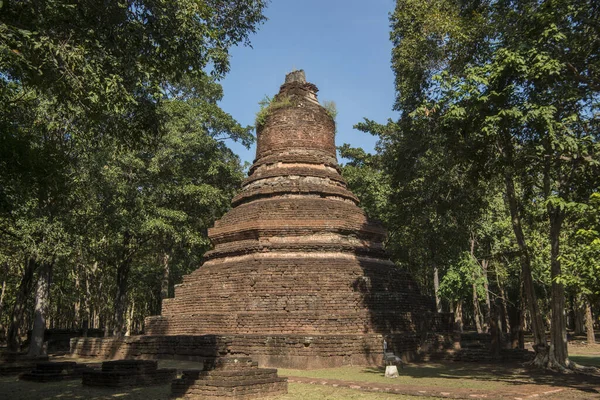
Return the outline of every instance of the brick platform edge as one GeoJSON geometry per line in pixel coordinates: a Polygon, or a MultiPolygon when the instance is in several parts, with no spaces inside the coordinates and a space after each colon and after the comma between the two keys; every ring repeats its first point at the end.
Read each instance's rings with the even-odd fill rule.
{"type": "MultiPolygon", "coordinates": [[[[213,335],[191,336],[133,336],[121,338],[71,338],[71,355],[79,357],[92,357],[106,359],[124,359],[128,358],[149,359],[159,359],[202,360],[226,356],[251,357],[262,367],[305,369],[332,368],[347,365],[359,365],[368,366],[381,365],[383,353],[383,335],[369,334],[371,335],[213,335]]],[[[395,353],[401,355],[407,361],[425,359],[435,354],[443,353],[452,347],[452,334],[427,334],[405,333],[386,336],[395,353]]]]}

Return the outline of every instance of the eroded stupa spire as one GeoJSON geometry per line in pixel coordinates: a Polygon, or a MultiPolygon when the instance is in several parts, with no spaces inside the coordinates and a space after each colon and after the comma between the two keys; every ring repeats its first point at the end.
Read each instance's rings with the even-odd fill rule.
{"type": "MultiPolygon", "coordinates": [[[[163,301],[162,316],[147,318],[146,329],[150,335],[254,335],[259,338],[268,338],[274,335],[319,335],[326,343],[332,335],[347,335],[345,340],[354,343],[353,360],[368,360],[379,335],[415,331],[416,327],[433,323],[434,302],[426,296],[422,296],[411,277],[397,268],[388,258],[383,247],[385,231],[379,224],[372,222],[358,206],[358,199],[347,187],[337,164],[335,141],[335,120],[317,100],[318,87],[306,81],[303,70],[289,73],[258,127],[256,158],[239,193],[232,201],[233,208],[208,231],[215,248],[206,254],[206,262],[176,287],[175,298],[163,301]]],[[[294,353],[294,346],[283,343],[278,348],[284,358],[294,353]]],[[[276,365],[274,358],[267,362],[276,365]]]]}

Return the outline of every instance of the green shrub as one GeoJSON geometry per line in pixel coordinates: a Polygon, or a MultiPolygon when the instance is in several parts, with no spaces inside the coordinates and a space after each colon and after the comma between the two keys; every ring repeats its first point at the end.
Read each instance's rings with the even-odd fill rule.
{"type": "Polygon", "coordinates": [[[331,117],[335,120],[337,116],[338,111],[337,113],[336,103],[333,101],[329,101],[325,100],[322,105],[326,110],[331,117]]]}
{"type": "Polygon", "coordinates": [[[273,111],[278,109],[292,106],[293,104],[290,97],[286,96],[280,96],[276,99],[265,95],[265,97],[259,102],[260,108],[256,115],[255,123],[256,127],[262,126],[266,121],[267,116],[273,111]]]}

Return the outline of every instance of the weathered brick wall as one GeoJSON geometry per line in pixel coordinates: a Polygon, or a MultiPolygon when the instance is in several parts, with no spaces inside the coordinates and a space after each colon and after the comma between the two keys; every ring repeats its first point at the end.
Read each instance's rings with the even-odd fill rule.
{"type": "MultiPolygon", "coordinates": [[[[352,365],[381,365],[383,353],[383,336],[375,334],[351,335],[231,335],[177,336],[135,336],[116,339],[80,338],[71,340],[71,353],[81,357],[95,357],[113,359],[137,358],[202,360],[208,358],[227,356],[250,356],[262,367],[273,367],[311,369],[352,365]]],[[[452,334],[418,334],[408,332],[387,337],[390,348],[407,360],[411,360],[445,351],[452,341],[452,334]]]]}
{"type": "MultiPolygon", "coordinates": [[[[232,201],[233,208],[208,231],[215,248],[206,254],[206,262],[175,288],[175,298],[163,301],[162,315],[146,319],[146,333],[150,335],[253,335],[259,343],[274,335],[287,335],[280,344],[275,355],[237,339],[235,351],[246,352],[253,357],[279,357],[280,362],[288,362],[285,357],[296,357],[294,363],[302,364],[300,357],[323,357],[327,354],[337,354],[333,346],[346,348],[338,339],[341,334],[353,349],[335,357],[363,362],[370,357],[372,345],[360,342],[381,334],[407,338],[405,342],[395,340],[399,351],[414,352],[423,345],[426,335],[438,333],[446,338],[451,330],[451,320],[436,313],[432,299],[422,295],[412,278],[389,261],[383,248],[386,231],[378,224],[370,220],[358,206],[358,199],[348,189],[337,164],[335,148],[335,122],[317,100],[315,86],[303,80],[303,73],[296,72],[288,76],[275,100],[288,99],[290,105],[272,110],[258,129],[257,157],[240,192],[232,201]],[[309,335],[322,338],[319,345],[309,345],[300,356],[288,339],[294,335],[309,335]]],[[[171,339],[161,339],[169,343],[168,348],[174,347],[171,339]]]]}

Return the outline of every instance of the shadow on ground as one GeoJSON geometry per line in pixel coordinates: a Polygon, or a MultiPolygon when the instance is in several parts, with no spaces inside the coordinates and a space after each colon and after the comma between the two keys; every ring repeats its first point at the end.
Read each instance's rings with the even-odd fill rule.
{"type": "Polygon", "coordinates": [[[42,383],[21,381],[16,377],[2,377],[0,380],[0,398],[4,399],[19,400],[48,400],[52,399],[71,400],[81,400],[85,399],[104,400],[114,399],[135,400],[168,399],[170,392],[170,384],[149,387],[109,388],[92,388],[81,385],[81,380],[42,383]]]}
{"type": "MultiPolygon", "coordinates": [[[[457,363],[431,364],[413,364],[399,370],[400,375],[408,376],[412,378],[439,378],[443,379],[476,380],[486,382],[499,382],[509,385],[543,385],[559,388],[568,388],[592,394],[600,394],[600,375],[593,375],[576,373],[566,374],[540,370],[523,366],[519,364],[497,364],[457,363]]],[[[385,367],[364,368],[363,373],[384,375],[385,367]]]]}

